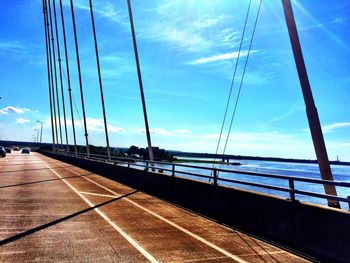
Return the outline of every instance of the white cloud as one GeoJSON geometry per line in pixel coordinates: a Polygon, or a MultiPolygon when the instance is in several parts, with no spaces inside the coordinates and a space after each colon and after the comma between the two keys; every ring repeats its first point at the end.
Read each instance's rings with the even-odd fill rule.
{"type": "Polygon", "coordinates": [[[33,57],[36,50],[37,50],[35,46],[32,45],[27,43],[25,44],[19,41],[15,40],[0,40],[0,52],[1,56],[3,54],[9,57],[16,59],[21,59],[22,61],[20,62],[33,60],[33,57]]]}
{"type": "Polygon", "coordinates": [[[212,41],[208,41],[202,34],[196,33],[189,29],[192,26],[188,26],[186,29],[177,27],[176,25],[172,25],[164,23],[154,23],[149,26],[144,28],[139,34],[140,38],[146,39],[147,40],[164,42],[170,44],[171,48],[177,48],[184,51],[188,52],[196,52],[208,49],[212,47],[212,41]]]}
{"type": "Polygon", "coordinates": [[[284,113],[278,116],[277,116],[271,120],[270,119],[270,123],[277,122],[285,119],[297,112],[303,110],[303,108],[301,107],[293,107],[284,113]]]}
{"type": "MultiPolygon", "coordinates": [[[[86,120],[88,132],[90,131],[97,132],[103,132],[105,131],[104,127],[104,123],[103,119],[97,118],[87,118],[86,120]]],[[[113,125],[107,124],[108,132],[111,133],[121,133],[125,131],[125,129],[120,127],[117,127],[113,125]]],[[[75,121],[75,126],[79,128],[80,127],[84,128],[83,127],[83,120],[79,120],[75,121]]],[[[67,125],[71,126],[71,120],[67,120],[67,125]]]]}
{"type": "Polygon", "coordinates": [[[325,132],[331,132],[335,129],[343,128],[348,127],[350,127],[350,122],[339,122],[341,123],[336,123],[328,125],[322,127],[322,130],[325,132]]]}
{"type": "Polygon", "coordinates": [[[29,119],[21,118],[17,118],[16,121],[16,123],[23,124],[30,122],[30,120],[29,119]]]}
{"type": "Polygon", "coordinates": [[[10,51],[24,49],[23,45],[20,42],[16,41],[2,41],[4,42],[0,42],[0,51],[10,51]]]}
{"type": "Polygon", "coordinates": [[[30,111],[31,110],[27,108],[23,108],[11,106],[8,106],[0,110],[0,115],[4,115],[12,113],[21,114],[25,113],[26,112],[30,111]]]}
{"type": "MultiPolygon", "coordinates": [[[[220,54],[208,57],[197,59],[189,63],[190,64],[194,65],[215,62],[228,60],[235,59],[238,57],[238,51],[235,51],[235,52],[220,54]]],[[[244,57],[248,55],[248,51],[247,50],[243,50],[240,54],[240,57],[244,57]]],[[[251,49],[250,54],[255,53],[258,51],[256,50],[252,50],[251,49]]]]}
{"type": "MultiPolygon", "coordinates": [[[[111,53],[100,57],[101,62],[104,62],[101,64],[102,68],[102,73],[103,77],[107,79],[111,79],[115,80],[116,77],[124,76],[128,74],[133,74],[135,71],[135,66],[134,62],[131,57],[124,53],[111,53]]],[[[95,74],[95,68],[91,69],[91,74],[95,74]]]]}
{"type": "MultiPolygon", "coordinates": [[[[126,14],[121,10],[117,9],[115,5],[108,1],[104,1],[104,3],[100,3],[99,1],[95,1],[93,7],[94,13],[110,20],[121,24],[127,24],[128,20],[127,21],[128,18],[126,14]]],[[[90,11],[90,8],[88,4],[87,5],[85,1],[78,0],[80,1],[74,1],[74,8],[86,11],[90,11]]],[[[70,1],[66,0],[62,2],[64,6],[70,6],[70,1]]]]}
{"type": "Polygon", "coordinates": [[[154,129],[150,129],[150,132],[154,134],[161,135],[170,135],[171,133],[170,131],[160,128],[152,128],[154,129]]]}
{"type": "Polygon", "coordinates": [[[221,15],[222,16],[214,17],[202,18],[197,20],[193,22],[193,26],[196,28],[200,29],[204,29],[216,25],[221,22],[221,21],[225,19],[225,16],[221,15]]]}
{"type": "MultiPolygon", "coordinates": [[[[170,135],[171,133],[170,131],[160,128],[154,128],[150,129],[150,131],[151,134],[162,135],[170,135]]],[[[136,128],[138,129],[133,129],[134,132],[139,133],[144,133],[146,132],[145,128],[136,128]]]]}
{"type": "MultiPolygon", "coordinates": [[[[188,53],[196,53],[209,52],[219,47],[232,48],[238,40],[231,37],[237,33],[231,33],[229,37],[226,33],[227,32],[227,22],[233,23],[234,17],[226,15],[219,15],[215,12],[209,14],[205,14],[201,12],[193,12],[189,11],[187,1],[169,1],[156,7],[144,10],[147,15],[151,19],[138,24],[138,37],[146,40],[153,41],[162,42],[168,45],[173,49],[188,53]],[[228,39],[233,41],[227,41],[228,39]]],[[[216,5],[208,1],[208,5],[216,5]]]]}
{"type": "Polygon", "coordinates": [[[189,130],[185,129],[178,129],[174,130],[174,133],[183,134],[188,134],[193,133],[189,130]]]}
{"type": "MultiPolygon", "coordinates": [[[[160,135],[184,135],[193,133],[189,130],[185,129],[178,129],[171,131],[161,128],[154,128],[150,129],[150,131],[151,134],[160,135]]],[[[133,129],[134,132],[139,133],[145,133],[145,129],[143,128],[136,128],[138,129],[133,129]]]]}

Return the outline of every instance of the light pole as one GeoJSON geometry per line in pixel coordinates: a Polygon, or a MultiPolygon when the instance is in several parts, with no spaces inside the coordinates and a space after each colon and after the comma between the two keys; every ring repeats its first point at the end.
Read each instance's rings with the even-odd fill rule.
{"type": "Polygon", "coordinates": [[[32,145],[33,150],[34,150],[36,146],[37,134],[38,129],[35,128],[33,131],[34,131],[32,138],[33,140],[33,147],[32,145]]]}
{"type": "Polygon", "coordinates": [[[35,128],[34,131],[35,132],[34,135],[34,143],[38,143],[39,131],[39,130],[35,128]]]}
{"type": "Polygon", "coordinates": [[[37,123],[40,123],[41,124],[40,133],[40,145],[42,142],[42,136],[43,126],[43,122],[38,120],[37,119],[37,123]]]}

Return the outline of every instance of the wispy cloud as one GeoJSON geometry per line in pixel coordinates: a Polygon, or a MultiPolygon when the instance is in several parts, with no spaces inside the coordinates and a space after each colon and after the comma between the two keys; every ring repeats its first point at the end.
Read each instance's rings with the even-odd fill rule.
{"type": "Polygon", "coordinates": [[[336,129],[345,128],[350,127],[350,122],[341,122],[339,123],[335,123],[328,125],[322,127],[322,130],[325,132],[331,132],[336,129]]]}
{"type": "MultiPolygon", "coordinates": [[[[172,130],[168,130],[161,128],[154,128],[150,129],[150,131],[151,134],[160,135],[168,135],[185,134],[190,134],[191,132],[190,130],[184,129],[178,129],[171,131],[172,130]]],[[[147,131],[143,128],[136,128],[138,129],[133,129],[134,132],[139,133],[144,133],[147,131]]]]}
{"type": "Polygon", "coordinates": [[[17,118],[16,121],[16,123],[23,124],[28,123],[31,121],[29,119],[21,118],[17,118]]]}
{"type": "Polygon", "coordinates": [[[302,27],[298,30],[308,30],[314,28],[318,28],[321,30],[330,38],[336,43],[340,46],[345,49],[349,52],[350,50],[348,44],[341,39],[332,31],[327,28],[328,23],[329,24],[340,24],[346,19],[348,19],[344,17],[342,18],[339,17],[332,20],[331,21],[323,22],[318,21],[309,11],[305,9],[301,3],[297,1],[295,1],[295,5],[298,10],[302,14],[309,19],[308,23],[312,24],[311,26],[303,27],[302,27]]]}
{"type": "MultiPolygon", "coordinates": [[[[131,74],[135,72],[135,63],[132,59],[132,56],[128,56],[128,55],[124,53],[119,53],[121,54],[110,54],[102,56],[101,57],[100,59],[102,63],[102,74],[104,78],[109,79],[114,79],[117,77],[125,76],[127,74],[131,74]]],[[[92,67],[91,71],[94,75],[96,73],[96,69],[92,67]]]]}
{"type": "MultiPolygon", "coordinates": [[[[104,1],[104,3],[98,2],[100,1],[95,1],[94,3],[93,10],[94,8],[94,13],[112,21],[121,24],[125,25],[128,24],[128,18],[125,12],[124,12],[116,7],[116,5],[109,1],[104,1]]],[[[85,11],[89,11],[90,9],[89,4],[88,6],[87,1],[83,1],[79,0],[80,1],[74,1],[74,5],[75,9],[79,9],[85,11]]],[[[70,1],[66,0],[62,2],[64,6],[70,6],[70,1]]]]}
{"type": "MultiPolygon", "coordinates": [[[[88,131],[97,132],[103,132],[105,131],[104,126],[104,122],[102,118],[87,118],[86,121],[88,129],[88,131]]],[[[120,133],[125,132],[125,129],[120,127],[115,126],[110,124],[107,124],[108,132],[111,133],[120,133]]],[[[74,122],[76,130],[77,129],[83,129],[83,119],[79,120],[75,120],[74,122]]],[[[48,118],[45,122],[45,127],[47,128],[51,127],[51,123],[49,119],[48,118]]],[[[67,119],[67,125],[72,127],[72,123],[71,119],[67,119]]]]}
{"type": "Polygon", "coordinates": [[[271,120],[270,119],[270,123],[278,122],[279,121],[283,120],[292,115],[298,111],[302,109],[300,108],[294,107],[290,109],[284,113],[276,117],[271,120]]]}
{"type": "MultiPolygon", "coordinates": [[[[231,16],[219,14],[214,11],[211,14],[199,12],[189,12],[188,5],[185,1],[169,1],[165,3],[143,11],[152,19],[138,23],[138,37],[150,41],[163,42],[171,48],[181,52],[196,54],[215,50],[217,48],[231,48],[239,40],[235,37],[239,35],[238,30],[227,27],[227,23],[235,20],[231,16]]],[[[213,5],[209,1],[208,5],[213,5]]]]}
{"type": "Polygon", "coordinates": [[[4,55],[9,56],[16,58],[21,58],[25,59],[30,55],[28,47],[28,45],[25,45],[19,41],[15,40],[0,40],[0,55],[4,55]]]}
{"type": "Polygon", "coordinates": [[[193,133],[189,130],[185,129],[178,129],[174,130],[175,133],[184,134],[188,134],[193,133]]]}
{"type": "MultiPolygon", "coordinates": [[[[189,63],[190,64],[196,65],[197,64],[202,64],[214,62],[230,60],[235,59],[238,57],[239,52],[237,51],[229,53],[215,55],[203,58],[197,59],[189,63]]],[[[244,57],[248,55],[248,51],[246,50],[244,50],[240,52],[240,57],[244,57]]],[[[258,51],[256,50],[251,50],[250,53],[255,53],[258,51]]]]}
{"type": "MultiPolygon", "coordinates": [[[[150,129],[150,133],[158,135],[170,135],[171,133],[170,131],[160,128],[152,128],[154,129],[150,129]]],[[[144,133],[147,131],[143,128],[139,128],[132,130],[137,133],[144,133]]]]}
{"type": "MultiPolygon", "coordinates": [[[[88,130],[98,132],[104,132],[104,124],[103,119],[95,118],[87,118],[86,120],[88,128],[88,130]]],[[[120,133],[125,131],[125,129],[108,124],[107,126],[108,130],[108,132],[113,133],[120,133]]]]}
{"type": "Polygon", "coordinates": [[[150,41],[154,41],[167,43],[170,47],[176,49],[186,52],[199,52],[210,49],[213,45],[212,41],[208,41],[202,34],[193,32],[193,29],[188,29],[192,26],[187,26],[188,28],[181,28],[175,25],[171,25],[164,23],[154,23],[145,28],[139,30],[139,37],[150,41]]]}
{"type": "Polygon", "coordinates": [[[4,41],[0,42],[0,51],[9,51],[20,50],[24,49],[24,46],[18,41],[4,41]]]}
{"type": "Polygon", "coordinates": [[[22,114],[31,110],[27,108],[16,107],[12,106],[8,106],[0,110],[0,115],[6,115],[12,113],[18,114],[22,114]]]}

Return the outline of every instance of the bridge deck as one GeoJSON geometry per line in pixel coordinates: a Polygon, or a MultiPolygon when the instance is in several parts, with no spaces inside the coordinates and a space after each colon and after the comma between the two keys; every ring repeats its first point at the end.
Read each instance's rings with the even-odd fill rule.
{"type": "Polygon", "coordinates": [[[307,262],[304,259],[242,233],[233,230],[200,216],[138,191],[74,166],[34,153],[24,155],[15,152],[0,160],[0,209],[1,213],[0,234],[0,262],[56,261],[67,262],[224,262],[307,262]]]}

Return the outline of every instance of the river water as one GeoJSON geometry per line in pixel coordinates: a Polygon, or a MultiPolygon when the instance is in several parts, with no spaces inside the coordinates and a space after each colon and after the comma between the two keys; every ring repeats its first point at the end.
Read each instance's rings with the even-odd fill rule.
{"type": "MultiPolygon", "coordinates": [[[[246,160],[238,160],[242,165],[238,166],[232,165],[219,165],[223,169],[238,171],[244,171],[282,175],[296,177],[302,177],[316,179],[321,179],[318,166],[317,164],[291,163],[281,162],[246,160]]],[[[288,188],[288,181],[279,179],[260,177],[249,175],[245,175],[237,173],[233,173],[219,172],[219,178],[225,178],[257,183],[288,188]]],[[[289,198],[289,193],[285,192],[238,184],[228,182],[224,182],[219,180],[219,184],[244,189],[270,194],[285,198],[289,198]]],[[[335,181],[346,182],[350,182],[350,166],[336,165],[332,165],[331,167],[334,178],[335,181]]],[[[295,182],[295,189],[317,193],[324,193],[323,185],[300,182],[295,182]]],[[[176,166],[176,171],[184,171],[204,175],[211,176],[211,171],[203,169],[176,166]]],[[[327,200],[319,198],[301,195],[296,195],[297,200],[326,205],[327,204],[327,200]]],[[[341,187],[337,187],[338,196],[345,197],[350,196],[350,188],[341,187]]],[[[185,165],[191,165],[212,168],[214,164],[208,163],[185,163],[185,165]]],[[[175,176],[180,176],[198,179],[200,178],[182,174],[177,172],[175,176]]],[[[349,209],[348,203],[341,203],[342,209],[349,209]]],[[[203,178],[199,180],[209,181],[207,178],[203,178]]]]}

